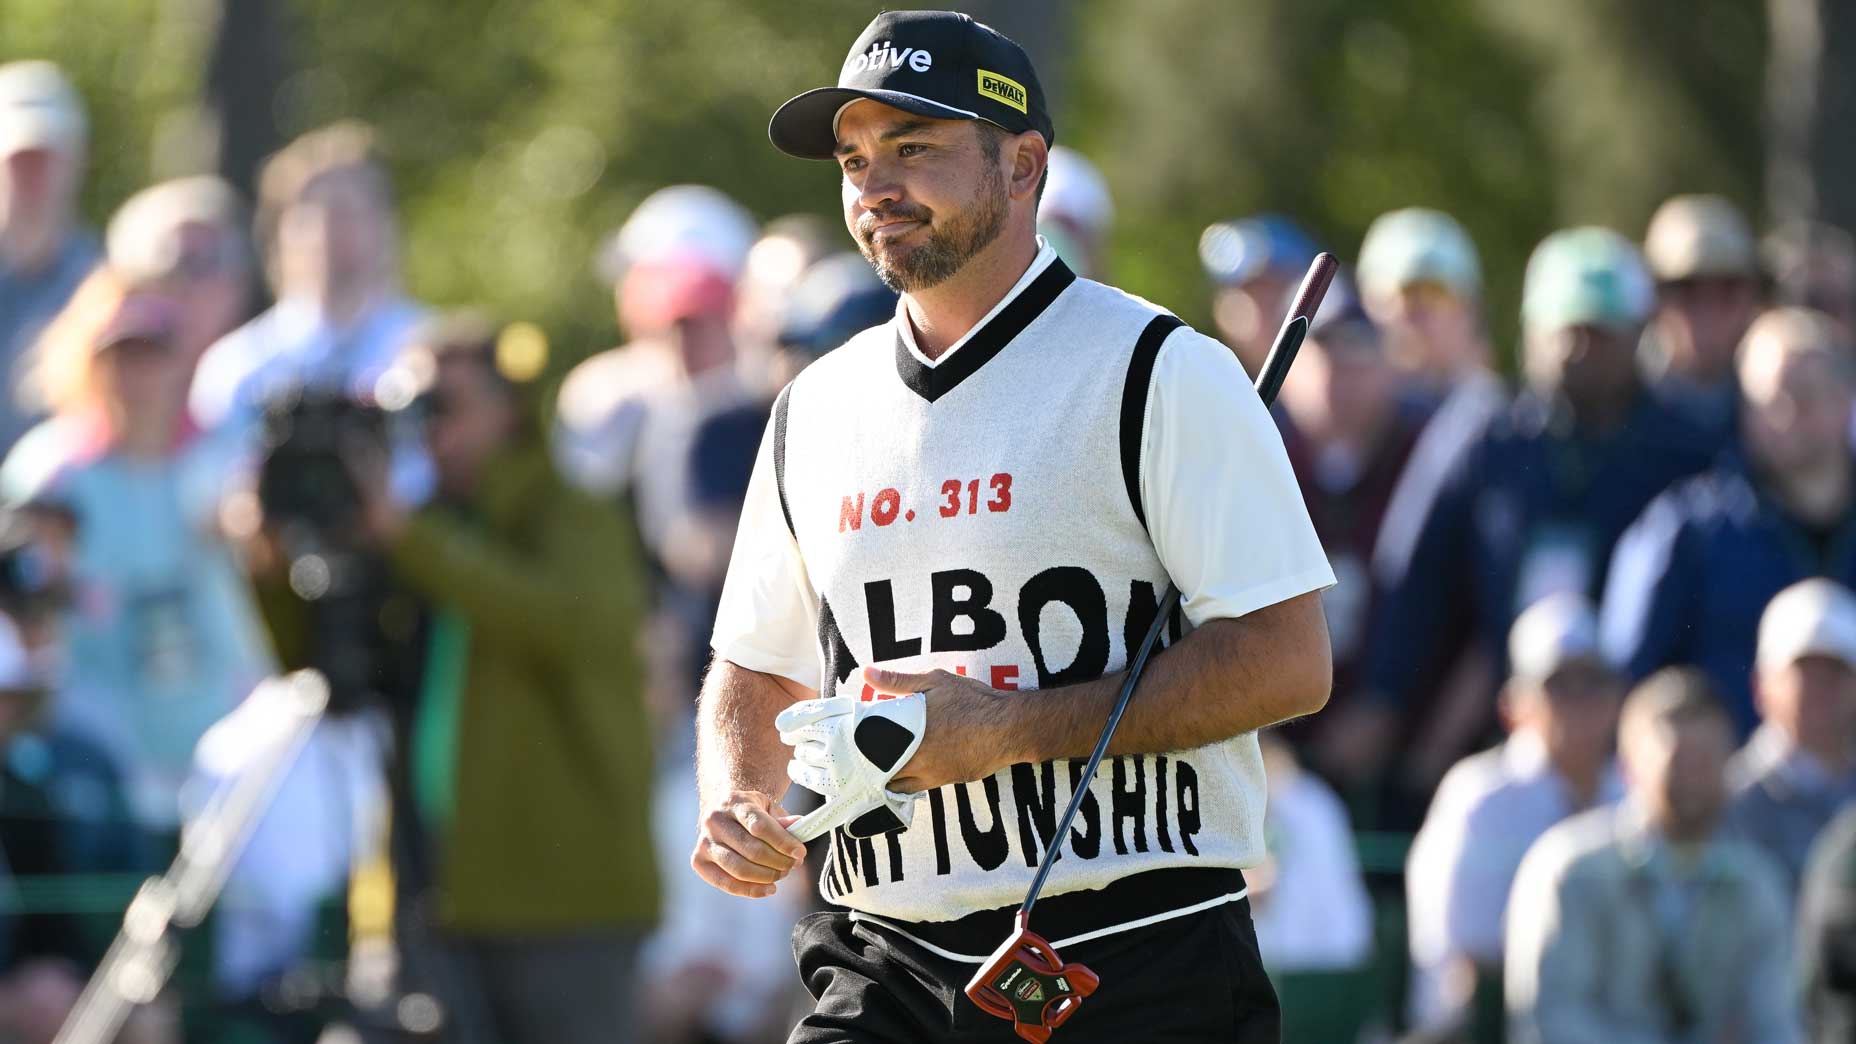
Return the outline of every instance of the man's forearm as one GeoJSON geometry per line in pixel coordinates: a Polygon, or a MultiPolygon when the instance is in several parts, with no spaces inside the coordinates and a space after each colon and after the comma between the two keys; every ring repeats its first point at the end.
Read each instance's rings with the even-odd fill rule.
{"type": "MultiPolygon", "coordinates": [[[[1151,658],[1109,749],[1112,754],[1151,753],[1194,748],[1314,712],[1326,701],[1331,683],[1331,653],[1318,593],[1308,593],[1240,618],[1211,621],[1151,658]]],[[[1013,760],[1036,762],[1089,755],[1126,676],[1119,674],[1095,681],[1051,690],[1013,693],[1002,697],[1011,719],[1013,760]]]]}
{"type": "Polygon", "coordinates": [[[789,750],[781,741],[773,720],[789,704],[815,695],[789,679],[746,669],[717,657],[707,675],[699,701],[697,717],[697,753],[698,785],[705,807],[712,806],[732,791],[754,791],[768,794],[776,800],[786,791],[789,750]]]}

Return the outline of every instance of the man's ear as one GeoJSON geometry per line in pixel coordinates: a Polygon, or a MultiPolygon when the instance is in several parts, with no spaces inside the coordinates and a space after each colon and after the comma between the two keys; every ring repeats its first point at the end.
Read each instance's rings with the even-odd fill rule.
{"type": "Polygon", "coordinates": [[[1027,131],[1016,136],[1009,152],[1011,163],[1008,184],[1008,194],[1014,199],[1035,199],[1048,165],[1049,146],[1038,131],[1027,131]]]}

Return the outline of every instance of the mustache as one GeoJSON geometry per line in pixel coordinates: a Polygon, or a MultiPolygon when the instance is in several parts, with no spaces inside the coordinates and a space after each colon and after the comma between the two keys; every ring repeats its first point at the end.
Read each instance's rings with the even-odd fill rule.
{"type": "Polygon", "coordinates": [[[913,204],[889,205],[876,210],[867,211],[857,219],[856,225],[858,237],[865,242],[869,242],[878,225],[895,221],[916,221],[927,223],[933,215],[931,210],[923,206],[913,204]]]}

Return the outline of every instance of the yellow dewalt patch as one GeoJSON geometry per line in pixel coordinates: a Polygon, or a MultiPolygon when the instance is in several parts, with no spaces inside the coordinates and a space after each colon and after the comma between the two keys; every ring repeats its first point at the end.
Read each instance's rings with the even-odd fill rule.
{"type": "Polygon", "coordinates": [[[1022,113],[1027,113],[1027,95],[1024,86],[1013,79],[980,68],[977,72],[978,80],[978,92],[983,96],[992,98],[1016,109],[1022,113]]]}

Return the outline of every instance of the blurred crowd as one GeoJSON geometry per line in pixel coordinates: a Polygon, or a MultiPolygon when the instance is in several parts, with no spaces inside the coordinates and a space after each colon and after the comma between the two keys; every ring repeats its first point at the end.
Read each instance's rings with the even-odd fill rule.
{"type": "MultiPolygon", "coordinates": [[[[266,161],[252,200],[212,176],[162,182],[123,200],[99,238],[75,213],[89,148],[83,101],[50,62],[0,68],[0,871],[0,1041],[50,1041],[115,930],[28,898],[47,880],[159,872],[213,796],[271,756],[275,723],[247,693],[277,672],[311,666],[330,680],[330,708],[271,796],[174,988],[131,1020],[122,1040],[310,1041],[339,1021],[366,1040],[734,1042],[781,1041],[798,998],[787,931],[814,898],[798,888],[758,903],[708,890],[683,865],[696,826],[692,707],[747,479],[776,393],[808,363],[897,306],[837,225],[802,213],[762,223],[716,189],[673,185],[646,198],[594,259],[626,342],[562,370],[543,330],[414,300],[400,284],[394,193],[371,130],[349,122],[306,133],[266,161]],[[438,1029],[399,1003],[416,994],[437,1002],[438,1029]]],[[[1842,229],[1798,225],[1760,235],[1721,197],[1671,198],[1643,231],[1569,227],[1542,240],[1526,268],[1515,381],[1496,368],[1481,272],[1472,234],[1441,211],[1411,208],[1380,216],[1359,245],[1322,243],[1283,214],[1244,215],[1206,229],[1197,247],[1207,280],[1166,304],[1208,295],[1217,333],[1255,373],[1309,262],[1324,247],[1351,262],[1318,314],[1274,414],[1340,584],[1324,595],[1337,671],[1328,709],[1268,734],[1270,864],[1251,873],[1251,900],[1293,1041],[1767,1042],[1856,1040],[1856,274],[1856,246],[1842,229]],[[1361,860],[1364,841],[1411,838],[1386,867],[1361,860]]],[[[1088,159],[1055,147],[1039,230],[1078,273],[1104,277],[1114,206],[1088,159]]]]}

